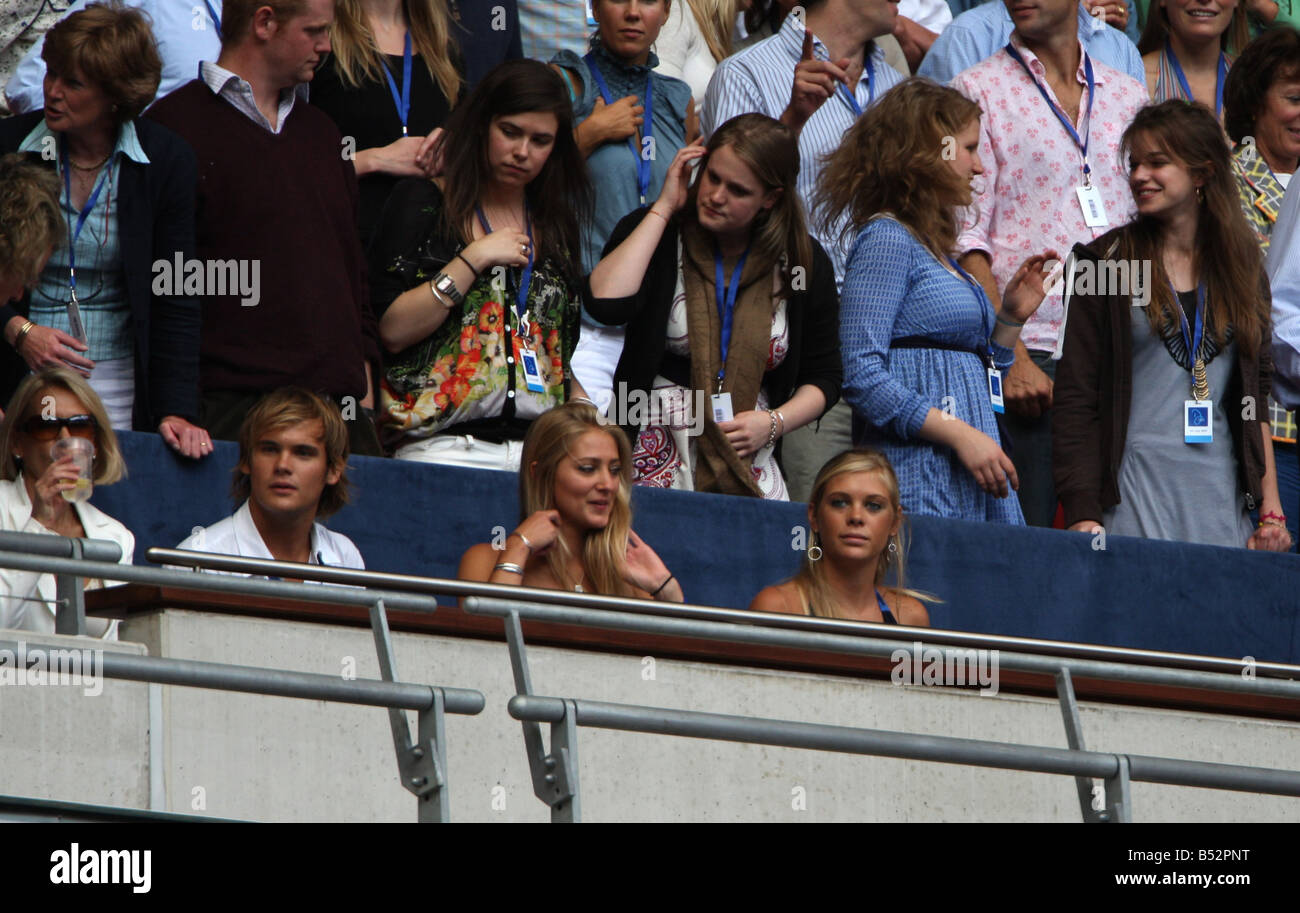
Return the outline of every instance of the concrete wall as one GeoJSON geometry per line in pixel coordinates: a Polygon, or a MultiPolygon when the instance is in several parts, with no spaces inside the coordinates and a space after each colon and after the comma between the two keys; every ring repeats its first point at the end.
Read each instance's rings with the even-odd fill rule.
{"type": "MultiPolygon", "coordinates": [[[[108,681],[102,698],[77,701],[66,694],[0,693],[3,755],[7,793],[149,807],[149,773],[157,780],[155,808],[235,818],[305,821],[414,821],[416,800],[399,786],[387,718],[384,710],[162,686],[160,725],[152,732],[159,763],[148,764],[146,685],[108,681]],[[57,750],[60,745],[88,746],[80,752],[57,750]]],[[[588,821],[1078,821],[1074,782],[1064,777],[586,729],[578,730],[583,814],[588,821]]],[[[537,647],[530,650],[534,687],[541,694],[1066,747],[1055,701],[1002,694],[992,698],[956,691],[670,660],[537,647]]],[[[487,709],[478,717],[447,716],[448,772],[455,821],[546,821],[549,811],[532,795],[519,724],[508,717],[504,705],[514,691],[504,643],[397,633],[394,637],[399,676],[406,681],[476,688],[487,696],[487,709]]],[[[147,644],[151,654],[336,674],[353,664],[359,677],[379,677],[371,634],[364,630],[173,610],[125,625],[122,637],[147,644]]],[[[1296,769],[1300,750],[1300,725],[1141,708],[1083,705],[1080,715],[1091,749],[1296,769]]],[[[1137,784],[1131,790],[1136,821],[1300,821],[1300,800],[1137,784]]]]}

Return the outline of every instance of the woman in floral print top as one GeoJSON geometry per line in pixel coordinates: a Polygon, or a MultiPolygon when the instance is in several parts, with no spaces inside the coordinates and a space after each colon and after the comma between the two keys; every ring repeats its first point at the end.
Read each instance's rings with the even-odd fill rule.
{"type": "Polygon", "coordinates": [[[435,182],[412,178],[398,184],[388,201],[370,251],[372,298],[388,357],[381,392],[379,423],[386,442],[399,458],[517,470],[520,444],[531,420],[565,400],[581,310],[580,277],[570,253],[578,250],[580,215],[589,211],[590,187],[574,139],[567,95],[557,76],[543,65],[520,59],[495,68],[448,120],[445,171],[435,182]]]}

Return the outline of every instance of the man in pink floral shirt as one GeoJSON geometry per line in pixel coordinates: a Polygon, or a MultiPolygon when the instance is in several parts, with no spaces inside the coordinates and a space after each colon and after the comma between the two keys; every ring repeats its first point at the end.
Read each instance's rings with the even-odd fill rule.
{"type": "MultiPolygon", "coordinates": [[[[1003,287],[1026,256],[1054,247],[1063,257],[1076,242],[1086,242],[1130,220],[1135,212],[1124,163],[1119,158],[1119,140],[1138,109],[1148,102],[1146,88],[1131,77],[1086,56],[1075,29],[1078,0],[1005,0],[1015,26],[1011,41],[1015,55],[1004,49],[953,78],[952,86],[981,105],[980,158],[984,166],[983,191],[976,195],[958,242],[963,266],[983,283],[996,307],[1003,287]],[[1093,210],[1085,220],[1085,204],[1093,210]]],[[[1064,315],[1060,288],[1051,292],[1023,330],[1014,365],[1005,377],[1004,390],[1024,515],[1030,525],[1052,526],[1056,508],[1051,472],[1050,410],[1055,362],[1051,359],[1064,315]]]]}

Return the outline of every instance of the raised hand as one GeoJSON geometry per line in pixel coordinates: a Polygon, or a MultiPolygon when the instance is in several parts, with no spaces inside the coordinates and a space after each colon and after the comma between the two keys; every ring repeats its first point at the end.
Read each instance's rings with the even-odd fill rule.
{"type": "Polygon", "coordinates": [[[657,212],[666,219],[681,209],[686,204],[690,181],[690,171],[693,163],[703,156],[707,150],[702,145],[688,145],[679,150],[670,164],[661,192],[654,205],[657,212]]]}
{"type": "Polygon", "coordinates": [[[1059,258],[1055,250],[1049,250],[1043,253],[1031,256],[1025,260],[1006,284],[1002,297],[1003,313],[1010,319],[1022,323],[1035,313],[1045,297],[1048,278],[1052,271],[1049,267],[1055,265],[1059,258]]]}
{"type": "Polygon", "coordinates": [[[814,38],[810,31],[805,30],[804,42],[801,58],[795,69],[790,101],[780,120],[796,131],[800,130],[807,121],[835,92],[837,83],[849,86],[847,70],[851,62],[846,58],[833,62],[814,59],[814,38]]]}
{"type": "Polygon", "coordinates": [[[530,548],[530,555],[535,556],[543,554],[553,546],[559,535],[560,516],[558,510],[538,510],[528,517],[511,534],[521,537],[530,548]]]}

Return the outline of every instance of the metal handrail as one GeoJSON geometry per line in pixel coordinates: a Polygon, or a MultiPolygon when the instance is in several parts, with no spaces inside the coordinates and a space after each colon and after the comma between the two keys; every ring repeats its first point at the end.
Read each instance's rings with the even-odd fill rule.
{"type": "MultiPolygon", "coordinates": [[[[482,693],[473,690],[420,685],[397,681],[394,653],[387,621],[388,605],[412,611],[435,612],[438,603],[429,596],[245,577],[194,573],[180,570],[147,568],[116,563],[122,555],[103,548],[96,541],[22,533],[8,535],[0,543],[10,550],[0,552],[0,567],[56,575],[56,632],[70,634],[86,634],[82,576],[272,599],[293,599],[367,607],[383,680],[363,680],[275,669],[97,651],[101,674],[108,678],[386,707],[402,786],[417,797],[418,821],[448,821],[450,812],[446,775],[445,712],[476,715],[486,706],[482,693]],[[405,710],[418,712],[418,736],[412,740],[405,710]],[[48,548],[51,540],[61,548],[48,548]]],[[[28,642],[0,642],[0,649],[29,650],[28,642]]],[[[33,649],[59,652],[69,648],[39,644],[33,649]]]]}
{"type": "MultiPolygon", "coordinates": [[[[393,591],[511,600],[581,609],[620,610],[636,615],[716,621],[758,628],[781,629],[897,641],[908,644],[922,638],[927,644],[1038,653],[1102,661],[1165,666],[1239,675],[1244,664],[1241,659],[1001,635],[994,635],[939,629],[865,624],[861,622],[780,614],[526,587],[267,560],[163,548],[150,548],[145,555],[149,560],[170,565],[244,573],[289,575],[306,580],[361,586],[375,585],[393,591]]],[[[1300,665],[1255,660],[1251,668],[1256,677],[1300,680],[1300,665]]]]}
{"type": "MultiPolygon", "coordinates": [[[[896,663],[918,658],[891,641],[873,637],[761,629],[679,617],[648,616],[476,597],[465,600],[466,612],[503,617],[516,688],[508,709],[521,723],[536,796],[551,807],[553,821],[581,820],[576,728],[581,725],[641,732],[878,755],[1071,775],[1075,778],[1083,821],[1131,821],[1131,780],[1300,796],[1300,772],[1151,757],[1089,752],[1085,748],[1072,681],[1073,676],[1255,693],[1300,698],[1300,681],[1246,679],[1236,675],[997,651],[998,668],[1053,674],[1069,746],[1063,749],[777,720],[539,696],[533,690],[521,627],[522,618],[603,628],[890,657],[896,663]],[[1105,808],[1098,806],[1093,777],[1104,778],[1105,808]],[[544,748],[540,728],[542,721],[551,723],[551,751],[544,748]]],[[[943,656],[973,652],[947,646],[943,656]]]]}
{"type": "MultiPolygon", "coordinates": [[[[580,608],[535,605],[518,599],[503,600],[472,597],[464,602],[467,613],[505,617],[517,613],[520,618],[557,623],[633,631],[650,634],[680,636],[856,655],[891,658],[902,648],[898,642],[874,636],[884,626],[870,626],[866,632],[854,632],[854,636],[766,629],[683,618],[671,618],[619,612],[597,612],[580,608]]],[[[1247,680],[1240,675],[1240,663],[1232,674],[1183,669],[1173,669],[998,650],[999,666],[1010,670],[1054,675],[1063,667],[1076,677],[1265,695],[1300,699],[1300,681],[1279,679],[1247,680]]],[[[915,637],[928,637],[928,628],[904,628],[915,637]]],[[[967,648],[943,647],[945,654],[967,648]]]]}
{"type": "MultiPolygon", "coordinates": [[[[592,701],[517,695],[508,702],[509,713],[517,720],[556,723],[564,721],[567,702],[576,707],[576,724],[588,727],[870,755],[1106,779],[1118,776],[1120,756],[1112,753],[857,728],[592,701]]],[[[1300,772],[1127,754],[1130,780],[1300,797],[1300,772]]]]}
{"type": "MultiPolygon", "coordinates": [[[[475,716],[485,708],[485,699],[481,692],[458,688],[439,688],[421,684],[364,679],[345,679],[339,676],[193,660],[135,655],[104,650],[97,658],[105,678],[284,697],[421,711],[433,708],[435,690],[442,690],[447,712],[475,716]]],[[[3,640],[0,649],[16,654],[24,650],[29,658],[38,650],[47,655],[69,649],[66,644],[3,640]]],[[[49,660],[29,659],[28,669],[49,669],[49,660]]]]}

